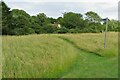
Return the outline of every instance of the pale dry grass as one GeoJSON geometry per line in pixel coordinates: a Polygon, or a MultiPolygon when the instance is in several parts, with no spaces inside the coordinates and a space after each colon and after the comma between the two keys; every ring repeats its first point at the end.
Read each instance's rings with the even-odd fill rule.
{"type": "Polygon", "coordinates": [[[0,36],[0,79],[2,79],[2,36],[0,36]]]}
{"type": "Polygon", "coordinates": [[[61,76],[63,71],[67,70],[75,60],[77,55],[77,52],[75,48],[69,44],[58,38],[54,37],[50,35],[30,35],[26,36],[3,36],[3,58],[4,56],[3,65],[3,77],[8,78],[18,77],[18,78],[43,77],[56,77],[61,76]]]}
{"type": "Polygon", "coordinates": [[[107,35],[107,47],[105,50],[103,45],[104,37],[104,33],[92,33],[72,34],[45,34],[37,35],[17,36],[4,36],[2,37],[3,43],[2,47],[3,53],[3,72],[2,77],[5,78],[15,78],[13,77],[20,78],[58,78],[66,75],[66,71],[68,73],[71,68],[71,66],[74,66],[75,67],[74,69],[73,71],[76,71],[73,73],[70,72],[69,78],[70,77],[74,77],[74,76],[78,77],[87,76],[85,77],[93,76],[93,75],[89,73],[96,73],[96,77],[103,77],[101,76],[107,77],[105,76],[110,77],[112,74],[114,78],[115,76],[116,78],[117,71],[115,68],[117,67],[117,63],[118,47],[118,33],[113,32],[109,32],[107,35]],[[98,56],[90,55],[89,51],[94,53],[99,54],[105,57],[105,58],[102,59],[97,57],[98,56]],[[59,38],[60,36],[64,37],[70,41],[72,41],[74,44],[71,43],[59,38]],[[92,68],[92,62],[94,62],[94,65],[98,68],[96,69],[95,70],[93,66],[92,68]],[[75,45],[81,49],[85,50],[81,52],[79,52],[81,51],[74,46],[75,45]],[[81,74],[80,75],[81,71],[86,72],[85,74],[81,74]],[[104,74],[97,74],[97,70],[98,71],[104,74]],[[88,70],[87,72],[83,69],[86,67],[88,70]],[[75,70],[76,69],[75,65],[74,64],[75,62],[78,70],[75,70]],[[108,70],[111,71],[109,75],[108,73],[109,73],[108,70]],[[74,75],[74,73],[79,74],[78,75],[74,75]],[[106,57],[111,57],[107,59],[106,57]],[[76,61],[76,60],[79,61],[76,63],[76,61]],[[87,68],[86,66],[87,64],[88,66],[87,68]],[[105,66],[106,68],[106,69],[104,68],[105,66]],[[98,69],[101,68],[101,70],[98,69]],[[110,65],[111,67],[108,66],[110,65]],[[84,67],[79,67],[82,66],[84,67]]]}
{"type": "Polygon", "coordinates": [[[103,56],[110,57],[117,56],[118,54],[118,33],[116,32],[108,32],[107,35],[107,39],[106,43],[107,45],[105,49],[104,46],[104,33],[89,33],[75,34],[66,34],[61,36],[65,36],[63,37],[67,38],[71,40],[78,46],[82,49],[92,52],[99,54],[103,56]]]}

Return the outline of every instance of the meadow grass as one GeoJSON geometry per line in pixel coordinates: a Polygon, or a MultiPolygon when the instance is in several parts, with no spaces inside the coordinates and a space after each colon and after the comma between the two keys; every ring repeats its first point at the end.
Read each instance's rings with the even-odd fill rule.
{"type": "Polygon", "coordinates": [[[0,79],[2,79],[2,36],[0,36],[0,79]]]}
{"type": "Polygon", "coordinates": [[[104,48],[102,43],[101,45],[100,43],[98,44],[102,46],[97,47],[96,45],[99,45],[96,43],[95,45],[94,40],[96,38],[98,42],[99,41],[102,42],[99,39],[101,38],[104,39],[101,37],[100,36],[104,34],[98,33],[100,34],[96,33],[97,34],[93,33],[87,34],[89,33],[84,34],[75,34],[59,35],[60,38],[65,40],[70,43],[79,50],[78,59],[78,61],[76,61],[76,64],[72,70],[71,68],[71,71],[66,75],[62,77],[65,78],[114,78],[118,77],[118,37],[118,33],[113,32],[109,32],[107,37],[108,43],[107,41],[109,47],[104,48]],[[101,51],[94,50],[95,47],[97,49],[102,48],[101,51]],[[89,40],[91,36],[94,37],[93,39],[89,40]],[[111,51],[111,47],[110,49],[111,46],[115,51],[111,51]],[[87,45],[90,47],[85,47],[85,45],[87,45]],[[86,37],[87,40],[85,40],[85,36],[86,37]],[[96,37],[97,35],[98,37],[97,39],[96,37]],[[98,54],[100,55],[95,55],[98,54]],[[81,35],[85,35],[83,36],[81,35]],[[110,36],[111,34],[111,38],[110,36]],[[106,52],[108,53],[105,53],[106,52]]]}
{"type": "Polygon", "coordinates": [[[102,56],[109,57],[114,57],[115,55],[115,58],[118,54],[118,33],[116,32],[108,32],[107,35],[106,45],[107,44],[106,48],[104,48],[104,33],[90,33],[76,34],[63,35],[65,34],[61,35],[58,35],[64,37],[72,41],[79,47],[84,50],[86,50],[90,52],[92,52],[98,54],[102,56]]]}
{"type": "Polygon", "coordinates": [[[102,78],[102,77],[106,78],[111,78],[118,77],[118,64],[117,59],[118,51],[118,44],[117,37],[118,39],[117,33],[113,32],[111,32],[107,34],[107,47],[105,50],[103,47],[103,37],[104,37],[102,33],[98,33],[70,34],[45,34],[37,35],[17,36],[2,36],[3,44],[2,48],[3,52],[3,72],[2,77],[5,78],[55,78],[62,78],[60,77],[69,78],[102,78]],[[102,56],[94,55],[98,54],[102,56]]]}
{"type": "Polygon", "coordinates": [[[29,36],[4,36],[3,39],[3,54],[4,60],[3,65],[3,77],[7,77],[8,78],[12,77],[21,78],[41,77],[57,77],[61,76],[63,71],[67,70],[74,62],[76,55],[77,57],[76,53],[77,53],[73,46],[69,46],[71,45],[58,38],[52,37],[54,36],[46,35],[31,35],[29,36]]]}

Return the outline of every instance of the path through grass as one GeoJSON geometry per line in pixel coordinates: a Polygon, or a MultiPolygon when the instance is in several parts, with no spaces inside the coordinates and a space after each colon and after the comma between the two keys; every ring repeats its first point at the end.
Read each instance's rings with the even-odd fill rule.
{"type": "Polygon", "coordinates": [[[2,77],[5,78],[113,78],[117,77],[118,73],[118,64],[117,60],[118,48],[117,43],[118,45],[117,38],[117,33],[108,33],[108,40],[107,44],[109,44],[105,50],[103,47],[103,34],[89,34],[85,33],[87,34],[45,34],[37,35],[17,36],[2,36],[3,44],[2,48],[3,52],[3,72],[2,77]]]}
{"type": "Polygon", "coordinates": [[[65,76],[62,77],[65,78],[94,78],[92,77],[97,78],[114,78],[118,77],[118,70],[116,69],[118,69],[117,65],[118,67],[117,62],[117,58],[114,58],[110,59],[105,57],[99,56],[101,55],[96,55],[96,53],[91,53],[87,51],[83,50],[80,49],[79,46],[75,45],[76,44],[72,41],[64,37],[60,37],[62,36],[58,37],[60,38],[67,42],[76,48],[79,52],[78,56],[77,57],[76,64],[74,64],[74,65],[70,70],[65,76]],[[111,66],[113,67],[110,67],[111,66]]]}

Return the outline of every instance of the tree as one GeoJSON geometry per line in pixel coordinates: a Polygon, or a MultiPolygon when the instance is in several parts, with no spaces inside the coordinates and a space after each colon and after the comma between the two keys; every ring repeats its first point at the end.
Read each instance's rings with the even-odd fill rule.
{"type": "Polygon", "coordinates": [[[54,33],[57,29],[52,26],[54,25],[48,24],[42,27],[43,30],[43,33],[54,33]]]}
{"type": "MultiPolygon", "coordinates": [[[[58,17],[57,19],[50,17],[52,18],[47,17],[44,13],[40,13],[36,16],[31,16],[23,10],[16,9],[10,10],[10,8],[2,1],[0,4],[0,18],[2,18],[2,20],[0,20],[0,26],[2,23],[2,29],[3,33],[1,34],[8,35],[23,35],[35,33],[39,34],[44,33],[71,33],[88,32],[100,32],[100,31],[105,29],[105,22],[102,26],[100,22],[101,18],[97,13],[90,11],[84,14],[86,15],[85,19],[84,19],[82,14],[79,13],[67,12],[63,14],[63,17],[58,17]],[[58,25],[61,24],[61,27],[58,28],[58,25]]],[[[118,24],[119,24],[117,20],[109,20],[108,23],[108,31],[118,31],[118,24]]],[[[0,29],[1,31],[1,26],[0,29]]]]}
{"type": "Polygon", "coordinates": [[[32,29],[34,29],[35,33],[36,33],[38,34],[43,33],[42,25],[41,27],[39,23],[39,18],[36,16],[32,16],[30,20],[32,29]]]}
{"type": "Polygon", "coordinates": [[[11,18],[11,16],[12,18],[10,9],[3,1],[1,2],[2,8],[2,34],[7,35],[10,33],[10,28],[11,18]]]}
{"type": "Polygon", "coordinates": [[[30,19],[30,15],[28,14],[24,11],[23,10],[13,9],[11,13],[12,14],[11,25],[11,31],[10,35],[22,35],[34,33],[34,31],[31,26],[30,19]]]}
{"type": "Polygon", "coordinates": [[[69,12],[68,13],[64,13],[63,17],[61,21],[62,26],[64,26],[69,29],[75,28],[79,26],[79,27],[83,27],[82,26],[81,22],[83,21],[82,15],[77,13],[69,12]]]}
{"type": "Polygon", "coordinates": [[[62,17],[58,17],[57,20],[58,23],[61,23],[63,18],[62,17]]]}
{"type": "Polygon", "coordinates": [[[39,21],[39,25],[42,26],[47,25],[49,23],[49,19],[47,17],[44,13],[39,13],[37,16],[37,17],[39,21]]]}
{"type": "Polygon", "coordinates": [[[118,31],[118,21],[116,20],[112,20],[114,19],[108,21],[108,31],[118,31]]]}
{"type": "Polygon", "coordinates": [[[86,15],[85,19],[88,23],[88,27],[86,28],[89,28],[85,30],[90,30],[86,32],[101,32],[99,31],[103,30],[103,28],[100,22],[101,21],[101,17],[96,13],[92,11],[90,11],[84,14],[86,15]]]}
{"type": "Polygon", "coordinates": [[[61,34],[66,33],[70,32],[68,31],[70,30],[64,27],[60,27],[62,28],[56,30],[55,33],[60,33],[61,34]]]}
{"type": "Polygon", "coordinates": [[[86,13],[85,12],[86,18],[89,22],[100,23],[101,17],[96,13],[92,11],[90,11],[86,13]]]}
{"type": "Polygon", "coordinates": [[[2,2],[0,0],[0,36],[2,33],[2,2]]]}
{"type": "Polygon", "coordinates": [[[49,22],[49,23],[53,24],[58,22],[57,19],[55,19],[51,17],[52,18],[48,18],[49,22]]]}

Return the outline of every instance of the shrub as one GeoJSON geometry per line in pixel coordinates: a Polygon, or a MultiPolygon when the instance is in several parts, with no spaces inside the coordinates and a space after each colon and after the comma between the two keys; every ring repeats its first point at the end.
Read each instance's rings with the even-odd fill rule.
{"type": "Polygon", "coordinates": [[[56,30],[55,33],[66,33],[70,31],[66,28],[64,27],[60,27],[62,28],[56,30]]]}

